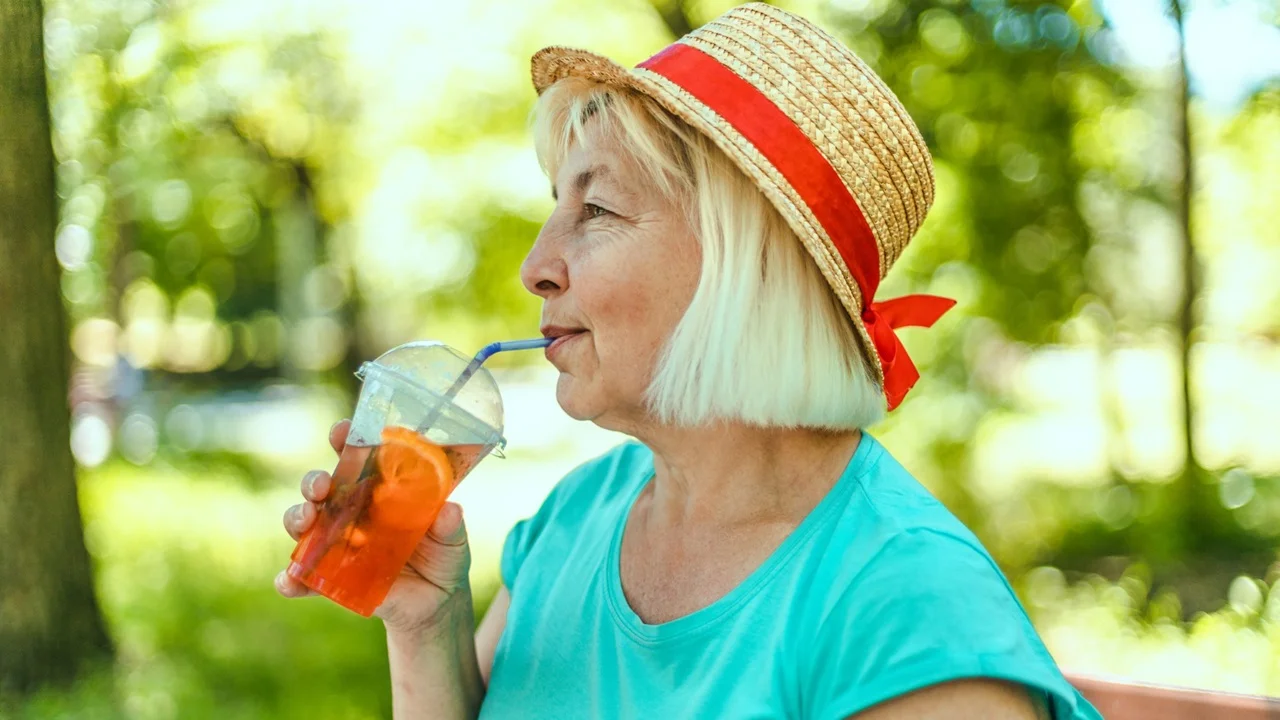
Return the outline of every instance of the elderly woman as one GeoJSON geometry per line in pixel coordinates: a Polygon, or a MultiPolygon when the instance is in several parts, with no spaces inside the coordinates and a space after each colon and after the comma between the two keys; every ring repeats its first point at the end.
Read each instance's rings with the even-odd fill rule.
{"type": "MultiPolygon", "coordinates": [[[[503,586],[478,628],[474,628],[466,535],[459,507],[448,504],[378,611],[387,630],[396,718],[1094,718],[1098,715],[1062,677],[989,553],[865,429],[900,401],[917,377],[894,328],[930,324],[952,303],[926,295],[873,303],[877,285],[922,221],[934,192],[926,144],[895,97],[857,57],[805,20],[767,5],[735,8],[632,70],[583,52],[550,47],[534,57],[536,145],[557,202],[520,271],[526,288],[543,299],[543,333],[557,339],[545,352],[560,373],[556,399],[568,415],[636,438],[564,477],[534,517],[514,527],[500,562],[503,586]]],[[[302,482],[306,502],[285,513],[286,528],[296,537],[312,524],[330,478],[316,471],[302,482]]],[[[309,594],[283,573],[276,583],[286,597],[309,594]]],[[[330,440],[340,450],[347,425],[338,425],[330,440]]]]}

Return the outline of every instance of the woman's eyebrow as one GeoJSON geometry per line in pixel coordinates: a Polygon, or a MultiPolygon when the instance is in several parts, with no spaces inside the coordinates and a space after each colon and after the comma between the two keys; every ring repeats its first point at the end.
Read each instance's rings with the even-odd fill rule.
{"type": "MultiPolygon", "coordinates": [[[[609,168],[605,165],[599,164],[588,168],[577,174],[574,179],[572,184],[576,191],[580,193],[586,190],[593,181],[598,178],[609,174],[609,168]]],[[[552,192],[552,196],[553,200],[558,200],[558,191],[553,183],[552,192]]]]}

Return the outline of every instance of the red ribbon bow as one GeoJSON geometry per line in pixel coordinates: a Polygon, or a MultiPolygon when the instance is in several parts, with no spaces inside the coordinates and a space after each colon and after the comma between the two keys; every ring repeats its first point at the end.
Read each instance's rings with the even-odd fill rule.
{"type": "Polygon", "coordinates": [[[939,296],[919,294],[901,297],[879,302],[874,302],[862,312],[862,320],[872,340],[883,370],[884,383],[883,387],[889,410],[895,409],[921,376],[895,331],[902,326],[930,327],[946,312],[956,304],[955,300],[939,296]]]}

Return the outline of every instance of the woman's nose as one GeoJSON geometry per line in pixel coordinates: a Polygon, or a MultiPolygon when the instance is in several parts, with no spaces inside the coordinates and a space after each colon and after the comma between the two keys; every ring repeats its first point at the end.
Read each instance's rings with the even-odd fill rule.
{"type": "Polygon", "coordinates": [[[554,214],[543,227],[521,266],[521,281],[528,291],[545,299],[565,291],[568,286],[568,273],[562,250],[563,244],[560,240],[561,230],[554,214]]]}

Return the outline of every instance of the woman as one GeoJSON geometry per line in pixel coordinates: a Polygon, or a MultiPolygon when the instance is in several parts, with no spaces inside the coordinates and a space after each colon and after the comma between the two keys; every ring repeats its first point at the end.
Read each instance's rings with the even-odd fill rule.
{"type": "MultiPolygon", "coordinates": [[[[730,11],[631,71],[584,52],[549,47],[534,57],[537,147],[557,203],[522,267],[523,284],[543,299],[543,333],[557,338],[546,355],[560,372],[556,400],[569,415],[636,438],[566,476],[534,517],[515,526],[504,546],[501,590],[478,629],[473,629],[466,535],[458,506],[448,505],[378,612],[387,627],[396,717],[403,718],[720,718],[1095,718],[1098,714],[1064,681],[997,567],[976,539],[862,429],[899,403],[918,375],[893,331],[904,324],[929,325],[952,303],[925,295],[871,303],[880,280],[924,219],[935,189],[927,147],[896,98],[851,52],[804,20],[767,5],[747,5],[730,11]]],[[[286,512],[285,525],[295,537],[309,527],[328,488],[328,475],[314,471],[302,483],[307,502],[286,512]]],[[[276,583],[286,597],[308,594],[282,574],[276,583]]],[[[340,423],[330,440],[340,450],[347,427],[340,423]]]]}

